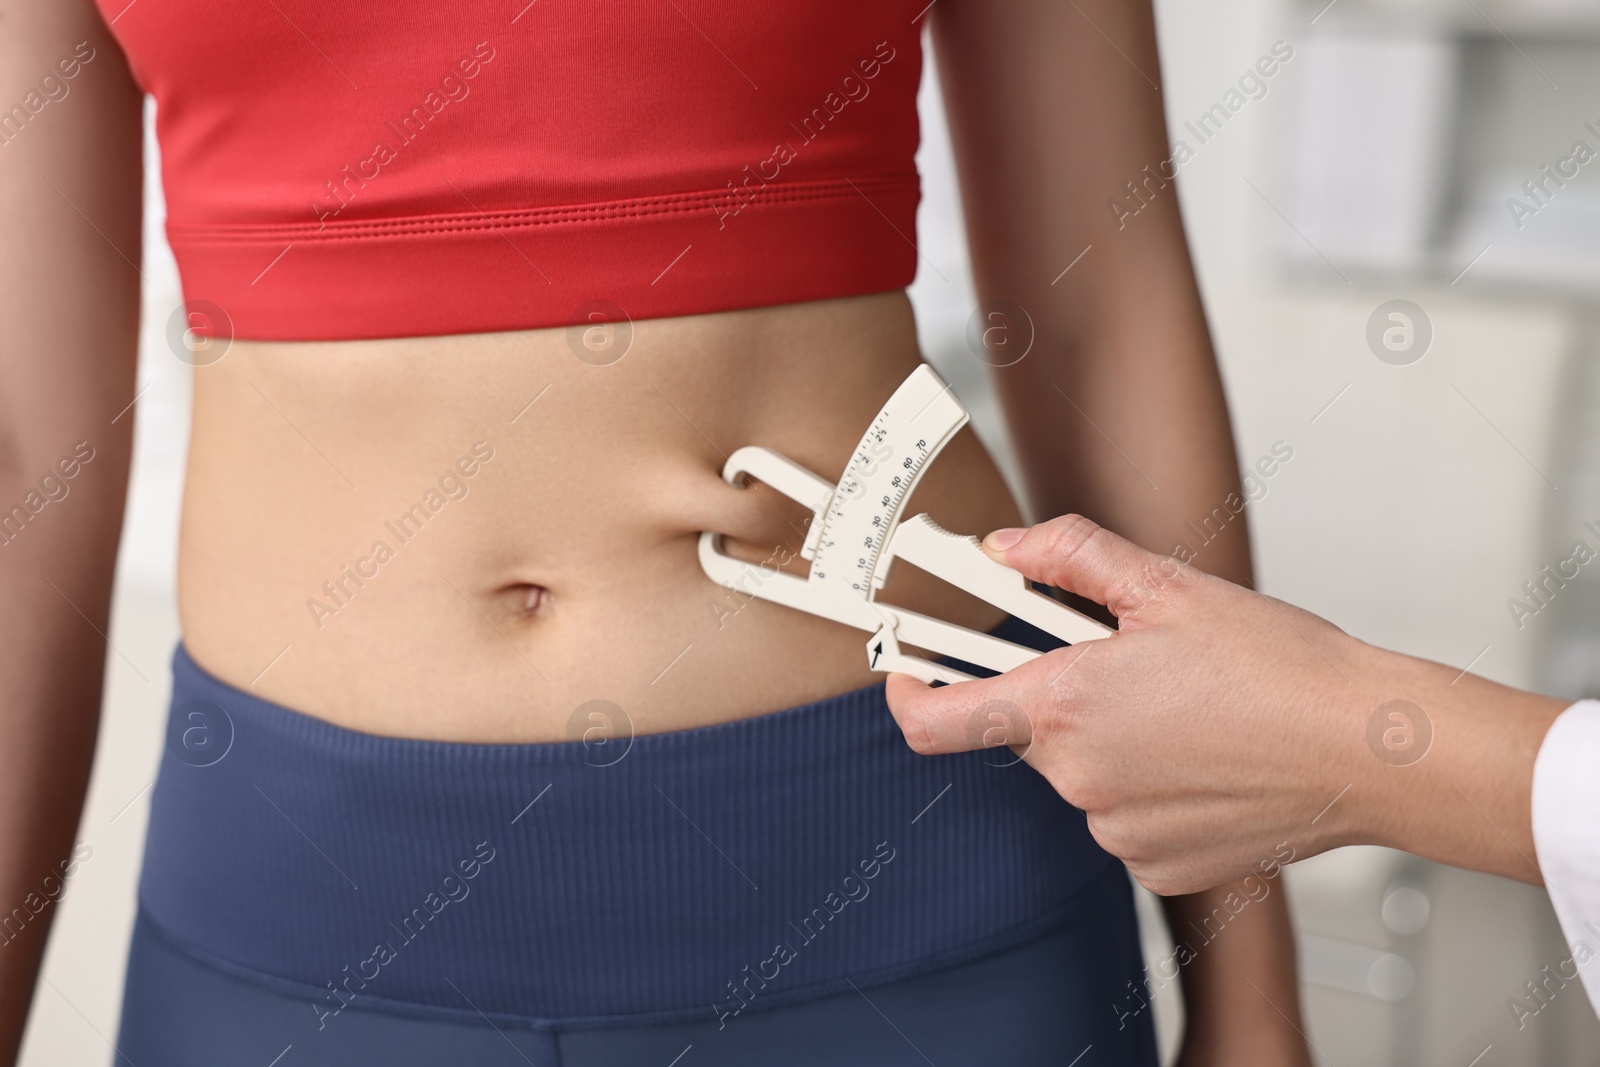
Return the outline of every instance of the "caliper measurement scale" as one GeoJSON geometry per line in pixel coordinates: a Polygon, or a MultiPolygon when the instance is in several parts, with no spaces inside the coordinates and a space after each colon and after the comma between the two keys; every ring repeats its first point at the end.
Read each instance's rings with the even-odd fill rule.
{"type": "Polygon", "coordinates": [[[707,575],[724,586],[870,632],[868,662],[874,670],[907,672],[927,682],[971,680],[968,674],[901,651],[900,642],[999,671],[1012,669],[1039,655],[1038,651],[874,599],[900,558],[1071,643],[1108,636],[1112,630],[1031,589],[1020,573],[987,557],[976,538],[946,532],[924,513],[901,522],[902,511],[925,470],[970,416],[932,367],[920,365],[898,388],[865,432],[836,486],[771,449],[752,446],[739,449],[727,461],[722,475],[730,484],[741,485],[748,477],[759,480],[813,510],[813,520],[800,554],[812,564],[805,579],[736,560],[721,552],[717,534],[701,533],[698,556],[707,575]]]}
{"type": "Polygon", "coordinates": [[[801,554],[812,561],[812,574],[819,582],[846,581],[850,589],[864,597],[884,586],[892,557],[885,558],[882,551],[897,523],[904,505],[926,467],[970,417],[931,368],[921,367],[896,391],[862,438],[841,481],[832,493],[815,550],[801,554]]]}

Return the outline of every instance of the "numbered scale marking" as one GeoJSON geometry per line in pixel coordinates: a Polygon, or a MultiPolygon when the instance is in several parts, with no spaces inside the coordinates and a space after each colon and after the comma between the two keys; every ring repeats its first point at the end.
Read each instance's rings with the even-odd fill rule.
{"type": "Polygon", "coordinates": [[[883,551],[917,482],[931,461],[968,421],[969,415],[931,369],[924,366],[905,381],[880,411],[859,444],[826,509],[815,552],[806,556],[813,560],[812,578],[824,584],[839,583],[865,599],[886,583],[892,558],[883,551]]]}

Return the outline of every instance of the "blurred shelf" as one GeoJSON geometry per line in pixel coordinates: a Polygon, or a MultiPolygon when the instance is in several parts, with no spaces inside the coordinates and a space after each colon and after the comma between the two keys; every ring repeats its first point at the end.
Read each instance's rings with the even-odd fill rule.
{"type": "Polygon", "coordinates": [[[1600,3],[1509,3],[1504,0],[1420,0],[1414,3],[1385,0],[1309,0],[1296,6],[1320,33],[1349,30],[1409,33],[1421,31],[1467,39],[1508,40],[1518,42],[1600,45],[1600,3]]]}

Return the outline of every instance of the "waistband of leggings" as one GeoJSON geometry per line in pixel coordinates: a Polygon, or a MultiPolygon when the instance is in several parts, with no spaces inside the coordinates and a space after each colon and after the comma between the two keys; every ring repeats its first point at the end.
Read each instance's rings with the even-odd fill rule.
{"type": "MultiPolygon", "coordinates": [[[[1068,915],[1073,897],[1113,861],[1092,842],[1082,817],[1006,749],[928,758],[910,752],[875,685],[779,712],[699,729],[629,737],[599,704],[578,709],[586,740],[548,744],[467,744],[386,737],[351,731],[251,696],[206,673],[178,647],[168,737],[155,790],[139,897],[145,913],[166,935],[212,962],[300,991],[323,1019],[355,1001],[448,1010],[469,1001],[488,1016],[532,1022],[670,1021],[760,1009],[918,973],[1012,945],[1068,915]]],[[[1050,639],[1013,619],[995,632],[1023,644],[1050,639]]]]}

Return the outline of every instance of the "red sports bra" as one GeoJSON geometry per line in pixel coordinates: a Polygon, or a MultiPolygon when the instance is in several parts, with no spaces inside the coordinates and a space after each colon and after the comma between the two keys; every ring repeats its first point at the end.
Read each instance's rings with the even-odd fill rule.
{"type": "Polygon", "coordinates": [[[635,319],[720,311],[902,288],[914,277],[920,0],[786,0],[753,6],[706,0],[397,0],[357,3],[280,0],[225,4],[186,0],[98,0],[140,83],[156,100],[169,236],[190,308],[209,301],[242,338],[300,340],[438,335],[568,325],[619,312],[635,319]]]}

